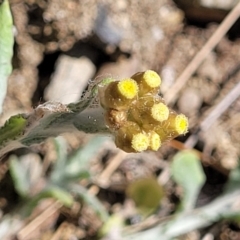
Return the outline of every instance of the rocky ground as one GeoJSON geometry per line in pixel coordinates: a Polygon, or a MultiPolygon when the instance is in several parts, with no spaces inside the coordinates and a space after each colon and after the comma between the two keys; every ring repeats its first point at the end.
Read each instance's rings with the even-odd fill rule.
{"type": "MultiPolygon", "coordinates": [[[[176,80],[216,30],[234,5],[234,0],[223,6],[201,1],[141,0],[142,1],[126,0],[111,1],[107,0],[47,0],[10,0],[14,20],[15,30],[15,40],[13,64],[14,68],[9,80],[8,91],[4,107],[4,113],[0,120],[1,124],[12,115],[24,112],[29,112],[39,104],[46,101],[73,102],[79,99],[89,83],[103,76],[112,76],[118,79],[131,76],[135,72],[152,69],[159,73],[162,78],[161,95],[168,94],[176,80]]],[[[168,167],[168,163],[176,151],[183,148],[182,143],[197,131],[204,120],[239,82],[240,76],[240,24],[236,22],[228,32],[210,52],[181,90],[177,92],[176,102],[171,104],[173,109],[189,116],[190,130],[187,136],[178,139],[163,147],[156,153],[126,154],[115,148],[111,141],[94,160],[92,170],[99,179],[99,185],[91,186],[91,191],[95,192],[109,212],[114,213],[118,208],[128,208],[125,191],[129,183],[137,178],[153,175],[168,182],[168,177],[161,175],[168,167]],[[109,162],[115,162],[116,166],[109,170],[109,162]]],[[[236,99],[206,131],[199,131],[197,141],[193,146],[211,160],[204,167],[207,177],[207,182],[200,195],[199,200],[200,205],[207,203],[220,194],[227,177],[226,173],[237,165],[240,153],[240,99],[236,99]]],[[[29,224],[36,218],[37,212],[24,222],[17,239],[59,239],[59,235],[66,239],[96,239],[96,234],[101,224],[90,207],[76,205],[76,209],[63,207],[55,211],[46,222],[38,225],[34,231],[29,231],[29,224]]],[[[228,222],[221,222],[201,231],[195,231],[181,239],[203,239],[204,234],[211,231],[216,239],[239,239],[239,227],[228,222]]],[[[5,182],[9,179],[6,164],[1,176],[0,190],[1,189],[0,203],[2,215],[10,213],[16,202],[16,192],[5,182]],[[3,193],[6,188],[9,194],[3,193]]],[[[49,166],[54,159],[51,140],[36,147],[30,156],[42,165],[43,174],[47,174],[49,166]]],[[[165,215],[173,210],[178,193],[173,183],[166,183],[169,199],[165,215]]],[[[77,149],[88,138],[80,132],[75,135],[66,135],[71,150],[77,149]]],[[[42,208],[46,208],[50,203],[45,201],[42,208]]],[[[35,211],[41,212],[41,205],[35,211]]],[[[134,219],[130,213],[129,219],[134,219]]]]}

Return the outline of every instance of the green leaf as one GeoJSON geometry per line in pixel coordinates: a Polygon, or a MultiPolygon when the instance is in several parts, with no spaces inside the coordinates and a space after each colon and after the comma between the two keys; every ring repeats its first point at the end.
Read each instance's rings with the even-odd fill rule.
{"type": "Polygon", "coordinates": [[[224,190],[224,194],[226,194],[235,190],[239,188],[240,184],[240,163],[237,167],[230,172],[229,179],[226,185],[225,186],[224,190]]]}
{"type": "Polygon", "coordinates": [[[30,187],[31,181],[30,183],[30,178],[28,173],[28,169],[27,169],[24,167],[16,156],[11,156],[9,160],[10,160],[10,166],[9,164],[10,169],[10,173],[12,177],[16,191],[23,197],[27,197],[29,193],[30,187]]]}
{"type": "Polygon", "coordinates": [[[87,133],[108,133],[109,135],[110,131],[109,129],[106,125],[104,118],[105,111],[100,107],[98,108],[89,108],[80,113],[76,115],[75,119],[73,120],[73,124],[79,131],[83,131],[87,133]]]}
{"type": "Polygon", "coordinates": [[[86,98],[75,104],[66,105],[59,103],[47,102],[41,105],[40,105],[29,114],[24,115],[24,114],[12,117],[0,130],[0,150],[1,154],[6,154],[10,150],[16,149],[23,145],[28,146],[42,142],[50,137],[55,137],[63,133],[68,132],[83,131],[87,133],[101,133],[110,134],[110,130],[106,125],[104,119],[104,112],[102,108],[91,108],[85,109],[96,97],[98,86],[96,83],[90,92],[91,94],[86,98]],[[7,147],[11,143],[11,148],[7,147]],[[13,144],[13,140],[16,142],[13,144]]]}
{"type": "Polygon", "coordinates": [[[83,131],[87,133],[109,133],[109,130],[106,125],[104,119],[103,113],[101,109],[95,108],[91,109],[87,109],[80,113],[74,112],[69,112],[69,108],[67,111],[65,105],[57,103],[56,102],[53,110],[49,109],[54,105],[50,102],[40,106],[35,111],[28,116],[28,122],[26,130],[24,135],[20,140],[22,144],[29,146],[35,143],[39,143],[50,137],[55,137],[63,133],[68,132],[83,131]],[[60,109],[54,109],[59,105],[63,107],[60,109]],[[44,116],[39,119],[39,112],[44,116]]]}
{"type": "Polygon", "coordinates": [[[38,204],[40,200],[47,198],[53,198],[57,200],[67,207],[69,207],[73,204],[74,200],[74,199],[71,194],[66,191],[63,189],[55,185],[49,185],[48,183],[48,186],[35,196],[30,199],[27,200],[23,206],[20,212],[22,216],[24,218],[30,215],[33,210],[38,204]]]}
{"type": "Polygon", "coordinates": [[[74,200],[72,195],[68,192],[62,188],[58,187],[59,186],[51,185],[53,186],[49,186],[41,192],[38,196],[38,198],[39,200],[43,198],[51,197],[56,199],[57,200],[58,200],[64,205],[68,207],[69,207],[73,204],[74,200]]]}
{"type": "Polygon", "coordinates": [[[193,208],[194,206],[200,190],[203,185],[204,184],[206,179],[198,156],[194,151],[190,150],[186,150],[180,152],[176,154],[174,158],[171,166],[171,170],[173,178],[177,184],[178,184],[182,187],[184,191],[184,195],[182,200],[181,201],[180,211],[187,211],[193,208]]]}
{"type": "Polygon", "coordinates": [[[0,145],[9,140],[13,140],[17,137],[22,135],[27,122],[27,121],[24,117],[20,115],[15,115],[17,116],[12,116],[0,129],[0,145]]]}
{"type": "Polygon", "coordinates": [[[87,203],[100,217],[104,222],[107,221],[109,216],[108,213],[105,208],[99,200],[93,195],[88,192],[85,188],[80,185],[75,184],[71,184],[73,185],[70,185],[70,189],[73,191],[87,203]]]}
{"type": "Polygon", "coordinates": [[[69,182],[83,178],[89,178],[90,176],[89,169],[89,165],[90,161],[94,156],[101,146],[106,139],[106,137],[97,136],[91,139],[86,145],[82,147],[78,150],[71,156],[67,156],[67,144],[63,137],[59,136],[54,140],[57,152],[57,159],[52,172],[50,179],[53,183],[62,186],[66,186],[69,182]]]}
{"type": "Polygon", "coordinates": [[[12,66],[11,61],[13,53],[13,46],[14,42],[13,31],[13,22],[8,0],[4,0],[2,4],[0,4],[0,114],[2,111],[2,107],[4,99],[6,94],[7,88],[7,81],[10,74],[12,70],[12,66]]]}
{"type": "Polygon", "coordinates": [[[54,183],[55,184],[62,185],[65,180],[65,169],[67,162],[67,143],[65,139],[62,137],[60,136],[56,138],[55,137],[54,141],[57,154],[57,158],[55,163],[54,168],[51,174],[50,181],[54,183]]]}
{"type": "MultiPolygon", "coordinates": [[[[65,174],[66,178],[70,180],[75,178],[86,177],[87,171],[89,174],[89,166],[90,162],[92,159],[96,154],[96,153],[105,141],[108,138],[100,136],[94,136],[89,142],[74,153],[70,158],[65,167],[65,174]]],[[[90,177],[90,174],[87,176],[90,177]]]]}

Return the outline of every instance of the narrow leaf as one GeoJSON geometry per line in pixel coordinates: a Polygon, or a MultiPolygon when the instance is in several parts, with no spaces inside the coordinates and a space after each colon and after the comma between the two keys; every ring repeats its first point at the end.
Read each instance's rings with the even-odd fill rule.
{"type": "Polygon", "coordinates": [[[2,107],[4,99],[6,94],[7,88],[7,81],[12,69],[11,61],[13,53],[13,45],[14,41],[13,32],[13,22],[8,0],[4,0],[2,4],[0,4],[0,114],[2,111],[2,107]]]}
{"type": "Polygon", "coordinates": [[[95,210],[95,211],[100,217],[104,222],[107,221],[109,216],[105,208],[99,200],[93,195],[88,192],[85,188],[80,185],[74,184],[73,183],[70,187],[71,190],[73,191],[87,203],[91,208],[95,210]]]}
{"type": "Polygon", "coordinates": [[[229,179],[225,187],[224,192],[225,194],[229,192],[233,192],[231,191],[238,189],[240,185],[240,163],[237,167],[230,172],[229,179]]]}
{"type": "Polygon", "coordinates": [[[10,173],[12,177],[16,191],[23,197],[27,197],[28,194],[30,189],[30,181],[29,176],[27,173],[27,171],[16,156],[11,156],[9,160],[10,160],[10,173]]]}
{"type": "Polygon", "coordinates": [[[27,200],[23,206],[23,207],[20,212],[20,213],[22,216],[24,218],[30,215],[31,213],[38,204],[40,200],[47,198],[53,198],[57,200],[61,203],[67,207],[69,207],[73,204],[74,200],[71,194],[59,187],[54,185],[49,185],[38,194],[30,199],[27,200]]]}
{"type": "Polygon", "coordinates": [[[12,116],[0,129],[0,145],[7,141],[13,140],[19,136],[21,136],[22,135],[27,122],[27,121],[24,117],[20,115],[15,115],[17,116],[12,116]]]}
{"type": "Polygon", "coordinates": [[[74,199],[73,199],[72,195],[63,189],[57,186],[49,186],[39,194],[39,199],[50,197],[52,197],[59,201],[66,206],[69,207],[73,204],[74,199]]]}
{"type": "Polygon", "coordinates": [[[57,157],[55,165],[51,175],[51,182],[56,183],[54,184],[62,185],[62,183],[65,179],[64,178],[65,174],[65,170],[67,162],[67,143],[63,137],[60,136],[56,138],[55,137],[54,141],[57,154],[57,157]]]}
{"type": "Polygon", "coordinates": [[[99,136],[95,136],[95,137],[91,139],[88,143],[77,151],[73,155],[69,160],[68,163],[65,168],[65,174],[68,179],[70,179],[87,176],[86,173],[89,172],[89,166],[90,162],[104,142],[104,141],[108,138],[99,136]]]}

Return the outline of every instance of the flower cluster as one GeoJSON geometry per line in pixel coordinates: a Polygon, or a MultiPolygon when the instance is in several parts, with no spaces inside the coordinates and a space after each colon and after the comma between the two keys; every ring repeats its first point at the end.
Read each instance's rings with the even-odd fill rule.
{"type": "Polygon", "coordinates": [[[161,78],[157,73],[151,70],[147,70],[147,71],[134,74],[131,78],[124,79],[119,81],[111,80],[105,85],[99,85],[99,98],[101,106],[105,109],[105,118],[106,124],[115,136],[115,140],[116,146],[127,152],[139,152],[147,150],[157,151],[161,147],[162,143],[169,141],[179,135],[187,133],[188,127],[188,120],[185,115],[179,114],[168,108],[163,99],[158,94],[161,83],[161,78]]]}

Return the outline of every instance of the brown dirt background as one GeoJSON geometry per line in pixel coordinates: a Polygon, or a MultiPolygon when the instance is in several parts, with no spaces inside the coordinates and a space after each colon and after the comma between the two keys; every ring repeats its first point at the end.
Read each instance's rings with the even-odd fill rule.
{"type": "MultiPolygon", "coordinates": [[[[50,100],[62,101],[61,97],[68,97],[66,101],[75,101],[81,97],[81,93],[88,83],[98,77],[110,75],[119,79],[147,69],[153,69],[161,75],[162,79],[161,95],[167,92],[177,78],[214,32],[227,14],[229,9],[208,8],[197,5],[195,1],[176,1],[178,4],[170,0],[120,0],[116,1],[106,0],[47,0],[10,0],[14,21],[15,41],[13,63],[13,71],[9,79],[7,95],[4,106],[4,113],[1,119],[1,124],[12,115],[24,112],[29,112],[40,103],[50,100]],[[57,81],[73,86],[66,91],[57,81]],[[70,85],[72,75],[78,81],[70,85]],[[60,91],[56,98],[52,98],[56,91],[60,91]]],[[[128,184],[136,178],[152,175],[165,179],[169,197],[163,217],[173,210],[180,193],[168,178],[161,174],[169,167],[168,163],[181,144],[195,131],[202,121],[240,80],[240,27],[238,21],[211,52],[179,93],[176,103],[172,106],[174,110],[186,114],[190,122],[190,130],[187,136],[182,137],[161,148],[159,152],[124,155],[111,142],[94,161],[93,170],[99,177],[109,163],[115,159],[116,155],[123,160],[107,180],[107,186],[96,186],[99,198],[103,201],[110,213],[122,208],[127,208],[125,190],[128,184]]],[[[195,148],[211,160],[204,167],[207,177],[207,181],[198,199],[199,205],[203,205],[220,194],[227,177],[212,166],[212,161],[226,172],[237,165],[240,152],[240,98],[228,108],[206,133],[200,132],[195,148]]],[[[30,234],[24,239],[59,239],[56,234],[65,234],[62,239],[96,239],[97,230],[101,224],[92,211],[86,206],[81,208],[77,206],[78,212],[73,209],[61,208],[49,221],[34,232],[34,236],[30,234]]],[[[222,222],[200,231],[195,231],[182,239],[200,239],[209,231],[214,232],[215,239],[239,239],[239,227],[227,222],[222,222]]],[[[35,146],[32,158],[40,158],[41,163],[50,162],[54,159],[51,140],[39,146],[35,146]]],[[[10,195],[14,191],[11,187],[8,194],[1,194],[0,203],[2,215],[10,211],[19,200],[16,195],[10,195]]],[[[66,135],[71,150],[77,149],[87,138],[81,132],[75,135],[66,135]]],[[[7,164],[2,164],[6,168],[1,175],[0,189],[7,190],[3,180],[7,178],[7,164]]],[[[129,214],[129,221],[133,224],[135,215],[129,214]]],[[[26,227],[29,221],[24,223],[26,227]]],[[[17,235],[18,239],[23,239],[17,235]]]]}

